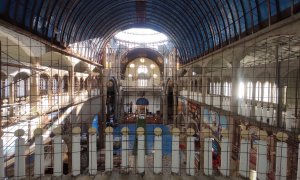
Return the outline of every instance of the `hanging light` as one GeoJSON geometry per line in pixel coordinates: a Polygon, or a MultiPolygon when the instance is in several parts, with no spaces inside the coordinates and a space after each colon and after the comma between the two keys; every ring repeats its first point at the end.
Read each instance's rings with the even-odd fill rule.
{"type": "Polygon", "coordinates": [[[141,63],[144,63],[145,61],[144,57],[143,59],[142,57],[140,60],[141,63]]]}
{"type": "Polygon", "coordinates": [[[134,68],[136,66],[134,64],[130,64],[129,66],[130,68],[134,68]]]}

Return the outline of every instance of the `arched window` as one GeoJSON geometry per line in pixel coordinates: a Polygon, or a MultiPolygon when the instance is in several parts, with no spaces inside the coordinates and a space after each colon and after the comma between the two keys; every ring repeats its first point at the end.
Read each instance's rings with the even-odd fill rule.
{"type": "Polygon", "coordinates": [[[264,83],[263,90],[263,102],[269,102],[270,98],[271,100],[270,95],[271,95],[270,91],[271,87],[270,88],[270,84],[268,81],[264,83]]]}
{"type": "Polygon", "coordinates": [[[238,97],[242,99],[243,97],[244,99],[245,87],[243,82],[242,82],[240,82],[238,92],[238,97]]]}
{"type": "Polygon", "coordinates": [[[4,77],[5,78],[0,77],[2,78],[1,81],[1,99],[4,99],[9,97],[9,81],[8,79],[4,77]]]}
{"type": "Polygon", "coordinates": [[[26,87],[27,85],[26,80],[22,79],[18,79],[20,80],[17,80],[16,85],[16,97],[22,97],[26,96],[26,87]]]}
{"type": "Polygon", "coordinates": [[[248,82],[247,85],[247,99],[251,100],[252,98],[253,89],[253,85],[252,82],[248,82]]]}
{"type": "Polygon", "coordinates": [[[194,91],[197,92],[198,85],[197,80],[195,80],[194,91]]]}
{"type": "Polygon", "coordinates": [[[52,82],[52,90],[53,94],[57,94],[59,89],[58,80],[58,76],[54,76],[56,77],[53,77],[52,82]]]}
{"type": "Polygon", "coordinates": [[[138,74],[142,74],[141,73],[147,74],[148,72],[148,68],[144,65],[140,65],[137,70],[138,74]]]}
{"type": "Polygon", "coordinates": [[[255,100],[260,101],[261,101],[262,97],[262,85],[260,81],[258,81],[256,82],[255,93],[255,100]]]}
{"type": "Polygon", "coordinates": [[[228,82],[225,82],[223,86],[223,92],[224,96],[229,96],[228,89],[228,85],[229,87],[228,82]]]}
{"type": "Polygon", "coordinates": [[[42,74],[40,77],[40,95],[46,95],[48,92],[48,77],[46,75],[42,74]]]}

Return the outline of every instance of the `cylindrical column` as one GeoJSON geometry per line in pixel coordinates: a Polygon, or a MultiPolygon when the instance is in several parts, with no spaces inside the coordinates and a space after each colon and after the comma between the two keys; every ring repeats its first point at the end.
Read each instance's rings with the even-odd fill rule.
{"type": "Polygon", "coordinates": [[[61,135],[62,131],[60,127],[58,127],[53,130],[54,135],[55,135],[53,139],[54,151],[54,159],[53,166],[54,164],[53,172],[53,176],[61,176],[63,171],[62,172],[63,165],[62,167],[63,162],[62,145],[62,137],[61,135]]]}
{"type": "Polygon", "coordinates": [[[179,148],[179,140],[180,130],[177,128],[173,128],[172,131],[172,167],[171,172],[177,174],[179,174],[180,163],[179,148]]]}
{"type": "Polygon", "coordinates": [[[222,135],[223,137],[221,143],[220,141],[221,153],[221,164],[220,171],[223,176],[229,176],[230,169],[231,153],[231,143],[229,139],[229,131],[227,130],[222,130],[222,135]]]}
{"type": "Polygon", "coordinates": [[[92,175],[96,175],[97,173],[97,133],[96,135],[97,129],[92,127],[88,129],[89,135],[89,173],[92,175]]]}
{"type": "MultiPolygon", "coordinates": [[[[297,175],[297,179],[300,179],[300,143],[299,144],[298,149],[298,164],[297,175]]],[[[299,134],[298,139],[299,141],[300,142],[300,136],[299,134]]],[[[1,157],[1,156],[0,155],[0,157],[1,157]]]]}
{"type": "Polygon", "coordinates": [[[123,127],[121,131],[122,133],[122,155],[121,153],[122,159],[121,166],[124,171],[127,172],[128,172],[129,164],[129,134],[128,136],[129,132],[129,131],[128,127],[123,127]]]}
{"type": "Polygon", "coordinates": [[[257,158],[257,168],[256,166],[257,174],[257,178],[260,180],[267,180],[267,176],[268,168],[267,170],[268,165],[267,156],[267,141],[268,135],[266,131],[260,130],[259,132],[259,136],[260,140],[258,141],[257,158]]]}
{"type": "Polygon", "coordinates": [[[212,175],[213,166],[212,161],[212,142],[211,137],[212,133],[210,129],[204,129],[202,132],[204,139],[204,170],[204,174],[207,175],[212,175]]]}
{"type": "Polygon", "coordinates": [[[187,147],[186,170],[186,174],[189,175],[194,176],[195,174],[195,137],[192,136],[195,134],[195,130],[191,128],[188,128],[187,131],[187,147]]]}
{"type": "Polygon", "coordinates": [[[14,172],[14,179],[20,179],[25,178],[26,174],[25,173],[25,139],[21,137],[25,134],[25,133],[23,129],[19,129],[15,131],[14,136],[18,138],[15,141],[15,155],[14,172]]]}
{"type": "Polygon", "coordinates": [[[44,162],[44,151],[43,138],[42,133],[43,135],[43,129],[41,128],[36,128],[34,132],[35,140],[35,144],[34,161],[34,176],[36,177],[40,177],[44,176],[45,167],[44,162]]]}
{"type": "Polygon", "coordinates": [[[249,165],[250,151],[249,132],[247,130],[243,130],[242,132],[241,130],[241,136],[240,153],[239,170],[240,177],[241,176],[247,178],[249,178],[250,172],[249,174],[250,169],[249,165]]]}
{"type": "Polygon", "coordinates": [[[157,174],[163,173],[162,172],[162,129],[158,127],[154,129],[154,136],[155,134],[154,139],[154,173],[157,174]]]}
{"type": "Polygon", "coordinates": [[[76,127],[72,129],[72,175],[75,176],[76,176],[80,174],[80,154],[81,150],[80,143],[80,137],[81,129],[80,127],[76,127]]]}
{"type": "Polygon", "coordinates": [[[276,137],[278,140],[276,147],[276,166],[275,179],[278,180],[286,180],[287,172],[287,143],[285,142],[288,138],[288,136],[287,134],[282,132],[278,132],[276,135],[276,137]]]}
{"type": "Polygon", "coordinates": [[[3,142],[2,138],[3,134],[2,130],[0,128],[0,179],[4,179],[5,178],[4,167],[4,163],[3,148],[3,142]]]}
{"type": "Polygon", "coordinates": [[[111,127],[107,127],[105,130],[106,135],[105,142],[105,171],[112,171],[113,167],[113,128],[111,127]]]}
{"type": "Polygon", "coordinates": [[[144,173],[145,171],[145,143],[144,128],[140,127],[138,127],[136,131],[137,131],[137,172],[140,173],[144,173]]]}

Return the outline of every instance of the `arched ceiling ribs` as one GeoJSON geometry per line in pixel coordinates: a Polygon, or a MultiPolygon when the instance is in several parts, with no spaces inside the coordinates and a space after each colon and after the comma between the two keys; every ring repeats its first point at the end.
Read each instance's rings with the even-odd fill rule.
{"type": "MultiPolygon", "coordinates": [[[[1,19],[8,21],[42,37],[51,42],[66,47],[71,43],[83,41],[90,39],[99,38],[99,53],[111,36],[126,27],[147,26],[166,34],[170,37],[180,53],[181,63],[185,64],[243,37],[299,12],[300,2],[298,1],[278,1],[274,4],[267,0],[255,1],[233,0],[214,0],[206,1],[194,0],[190,1],[186,0],[149,0],[145,1],[129,0],[48,0],[41,1],[37,0],[17,1],[9,0],[0,1],[0,13],[1,19]],[[269,19],[269,23],[265,22],[269,19]],[[274,13],[269,13],[273,10],[274,13]]],[[[95,59],[94,62],[101,62],[95,59]]],[[[97,52],[91,52],[90,53],[97,54],[97,52]]]]}

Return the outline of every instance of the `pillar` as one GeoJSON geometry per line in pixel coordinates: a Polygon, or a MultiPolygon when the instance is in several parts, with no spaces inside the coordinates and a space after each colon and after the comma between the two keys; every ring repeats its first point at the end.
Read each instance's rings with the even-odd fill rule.
{"type": "Polygon", "coordinates": [[[80,127],[76,127],[72,129],[72,175],[75,176],[79,175],[80,173],[81,158],[80,157],[81,148],[80,143],[81,138],[80,133],[81,133],[81,129],[80,127]]]}
{"type": "Polygon", "coordinates": [[[157,174],[163,173],[162,172],[162,129],[158,127],[154,129],[154,136],[155,134],[154,139],[154,173],[157,174]]]}
{"type": "Polygon", "coordinates": [[[62,145],[62,137],[61,135],[62,131],[60,127],[58,127],[53,130],[54,135],[55,135],[53,139],[54,151],[54,157],[53,166],[54,164],[53,171],[53,176],[61,176],[63,171],[63,162],[62,145]]]}
{"type": "MultiPolygon", "coordinates": [[[[299,142],[298,149],[298,164],[297,169],[298,167],[297,172],[297,179],[300,179],[300,144],[299,142]]],[[[300,142],[300,134],[298,137],[298,141],[300,142]]]]}
{"type": "Polygon", "coordinates": [[[0,179],[4,179],[5,177],[4,167],[4,163],[3,148],[3,142],[2,138],[3,134],[2,130],[0,130],[0,179]]]}
{"type": "Polygon", "coordinates": [[[212,142],[211,137],[212,133],[210,129],[204,129],[202,132],[204,139],[204,164],[203,168],[204,170],[204,174],[210,176],[212,175],[213,168],[212,157],[212,142]]]}
{"type": "Polygon", "coordinates": [[[44,153],[43,136],[43,129],[41,128],[36,128],[34,132],[35,140],[35,144],[34,161],[34,177],[40,177],[44,176],[45,169],[44,158],[44,153]]]}
{"type": "Polygon", "coordinates": [[[137,144],[137,172],[141,174],[145,172],[145,143],[144,128],[140,127],[138,127],[136,131],[137,133],[137,141],[138,139],[137,144]]]}
{"type": "Polygon", "coordinates": [[[276,147],[276,162],[275,179],[278,180],[286,180],[287,178],[287,143],[285,142],[288,138],[288,136],[287,134],[282,132],[278,132],[276,135],[276,137],[278,141],[276,147]]]}
{"type": "Polygon", "coordinates": [[[163,111],[163,124],[167,124],[168,122],[168,106],[167,95],[165,91],[161,92],[163,93],[162,98],[163,102],[162,106],[163,108],[162,107],[163,111]]]}
{"type": "Polygon", "coordinates": [[[231,153],[231,149],[232,141],[230,141],[229,136],[229,131],[225,129],[221,131],[221,133],[223,137],[220,143],[221,151],[221,162],[220,173],[224,176],[228,177],[230,172],[231,153]]]}
{"type": "Polygon", "coordinates": [[[177,128],[173,128],[172,131],[172,167],[171,172],[177,174],[179,174],[180,164],[179,147],[179,140],[180,130],[177,128]]]}
{"type": "Polygon", "coordinates": [[[267,141],[268,135],[266,131],[260,130],[259,132],[259,136],[260,140],[258,141],[257,156],[257,165],[256,169],[257,173],[257,178],[260,180],[267,180],[268,165],[267,154],[267,141]]]}
{"type": "Polygon", "coordinates": [[[69,78],[68,85],[68,89],[69,103],[72,102],[73,102],[73,98],[75,94],[75,75],[74,70],[74,66],[73,63],[71,67],[69,67],[69,78]]]}
{"type": "Polygon", "coordinates": [[[121,131],[122,133],[122,148],[121,159],[122,159],[121,163],[121,167],[126,173],[128,172],[129,164],[129,134],[128,136],[129,132],[129,131],[128,127],[123,127],[121,131]]]}
{"type": "Polygon", "coordinates": [[[97,129],[96,129],[92,127],[88,129],[89,135],[89,174],[92,175],[96,175],[97,173],[97,129]]]}
{"type": "Polygon", "coordinates": [[[107,127],[105,130],[106,135],[105,140],[105,171],[109,172],[112,171],[113,167],[113,128],[111,127],[107,127]]]}
{"type": "Polygon", "coordinates": [[[15,141],[15,155],[14,172],[14,179],[21,179],[25,178],[26,174],[25,169],[25,139],[21,137],[25,134],[25,133],[23,129],[19,129],[14,132],[14,136],[18,138],[15,141]]]}
{"type": "Polygon", "coordinates": [[[191,128],[188,128],[187,131],[187,151],[186,168],[186,174],[189,175],[194,176],[195,174],[195,137],[192,136],[195,134],[195,130],[191,128]]]}
{"type": "MultiPolygon", "coordinates": [[[[41,101],[40,96],[39,88],[40,86],[40,79],[38,71],[33,70],[30,79],[30,93],[29,91],[30,97],[30,105],[32,110],[34,106],[36,108],[34,113],[40,112],[39,105],[40,99],[41,101]]],[[[39,60],[40,62],[39,58],[35,57],[31,57],[31,62],[33,66],[33,67],[38,68],[40,65],[39,60]]],[[[34,115],[36,114],[31,114],[34,115]]]]}
{"type": "Polygon", "coordinates": [[[239,170],[239,175],[245,178],[249,178],[250,173],[250,165],[249,161],[250,157],[250,144],[249,137],[250,139],[249,132],[246,130],[242,130],[241,132],[241,136],[240,153],[239,170]]]}

